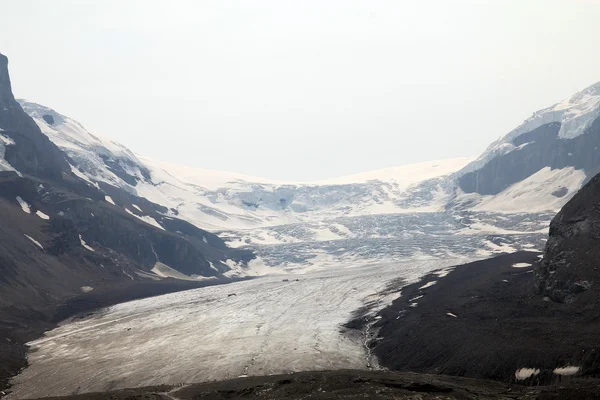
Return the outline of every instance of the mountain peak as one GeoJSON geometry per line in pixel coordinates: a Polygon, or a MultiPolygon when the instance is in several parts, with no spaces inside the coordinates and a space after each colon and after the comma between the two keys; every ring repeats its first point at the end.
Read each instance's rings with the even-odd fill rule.
{"type": "Polygon", "coordinates": [[[0,105],[6,105],[10,104],[14,101],[14,97],[12,91],[8,69],[8,58],[4,55],[0,53],[0,105]]]}

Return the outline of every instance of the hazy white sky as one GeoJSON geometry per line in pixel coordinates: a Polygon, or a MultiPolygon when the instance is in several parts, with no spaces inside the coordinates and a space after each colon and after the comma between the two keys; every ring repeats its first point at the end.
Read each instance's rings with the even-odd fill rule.
{"type": "Polygon", "coordinates": [[[180,164],[236,171],[275,179],[310,180],[421,161],[479,154],[490,142],[515,127],[536,110],[556,102],[600,80],[600,1],[546,0],[490,1],[354,0],[160,1],[3,0],[0,6],[0,51],[8,56],[15,96],[44,104],[83,123],[89,130],[115,138],[140,154],[180,164]]]}

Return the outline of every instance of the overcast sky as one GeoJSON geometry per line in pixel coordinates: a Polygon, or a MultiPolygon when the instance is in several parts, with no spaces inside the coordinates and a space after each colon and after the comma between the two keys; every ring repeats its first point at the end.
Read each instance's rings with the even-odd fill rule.
{"type": "Polygon", "coordinates": [[[307,0],[237,1],[51,1],[3,0],[0,9],[0,51],[8,56],[15,95],[45,105],[80,122],[90,130],[117,139],[139,154],[185,165],[235,171],[274,179],[311,180],[422,161],[479,154],[495,139],[511,130],[535,111],[552,104],[600,80],[600,1],[544,0],[493,1],[307,0]]]}

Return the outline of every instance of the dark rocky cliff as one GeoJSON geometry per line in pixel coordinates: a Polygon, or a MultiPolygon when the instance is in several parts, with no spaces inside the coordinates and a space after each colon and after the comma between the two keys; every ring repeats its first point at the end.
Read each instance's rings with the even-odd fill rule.
{"type": "Polygon", "coordinates": [[[589,304],[600,298],[600,293],[597,286],[600,278],[600,175],[596,175],[567,203],[551,222],[548,241],[545,248],[543,260],[538,265],[535,272],[536,282],[536,290],[556,302],[579,302],[589,304]]]}
{"type": "Polygon", "coordinates": [[[36,124],[23,110],[13,96],[8,69],[8,59],[0,53],[0,126],[3,130],[2,134],[14,140],[15,144],[6,147],[5,158],[13,167],[22,173],[36,176],[42,178],[56,180],[60,180],[66,175],[70,175],[70,168],[64,154],[42,133],[36,124]]]}

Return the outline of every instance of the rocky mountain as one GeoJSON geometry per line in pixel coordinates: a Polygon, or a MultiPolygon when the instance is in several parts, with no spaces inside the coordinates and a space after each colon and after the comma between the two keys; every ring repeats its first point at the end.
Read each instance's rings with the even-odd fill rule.
{"type": "MultiPolygon", "coordinates": [[[[175,277],[190,283],[186,287],[220,281],[224,275],[235,275],[251,261],[253,254],[246,250],[231,249],[218,237],[179,218],[167,208],[107,183],[99,184],[90,180],[73,166],[76,161],[58,147],[38,126],[14,98],[9,78],[7,57],[0,55],[0,220],[0,339],[0,384],[8,375],[16,372],[24,361],[22,342],[38,335],[57,320],[71,313],[60,308],[77,299],[115,291],[118,287],[131,298],[139,296],[137,287],[151,288],[151,292],[177,290],[168,279],[160,286],[164,278],[175,277]]],[[[116,175],[127,177],[125,154],[106,155],[106,166],[116,175]]]]}
{"type": "Polygon", "coordinates": [[[597,156],[597,150],[600,143],[600,81],[567,99],[548,108],[539,111],[514,130],[492,144],[481,156],[454,175],[457,185],[456,197],[452,204],[460,204],[464,207],[482,211],[520,212],[546,210],[558,211],[584,184],[600,170],[600,160],[597,156]]]}
{"type": "Polygon", "coordinates": [[[600,240],[600,175],[596,175],[572,198],[554,218],[550,225],[549,238],[545,248],[543,260],[539,263],[536,269],[536,288],[538,292],[556,302],[565,303],[571,303],[590,306],[596,304],[598,300],[598,291],[594,289],[600,276],[600,268],[598,261],[600,254],[599,246],[600,240]]]}

